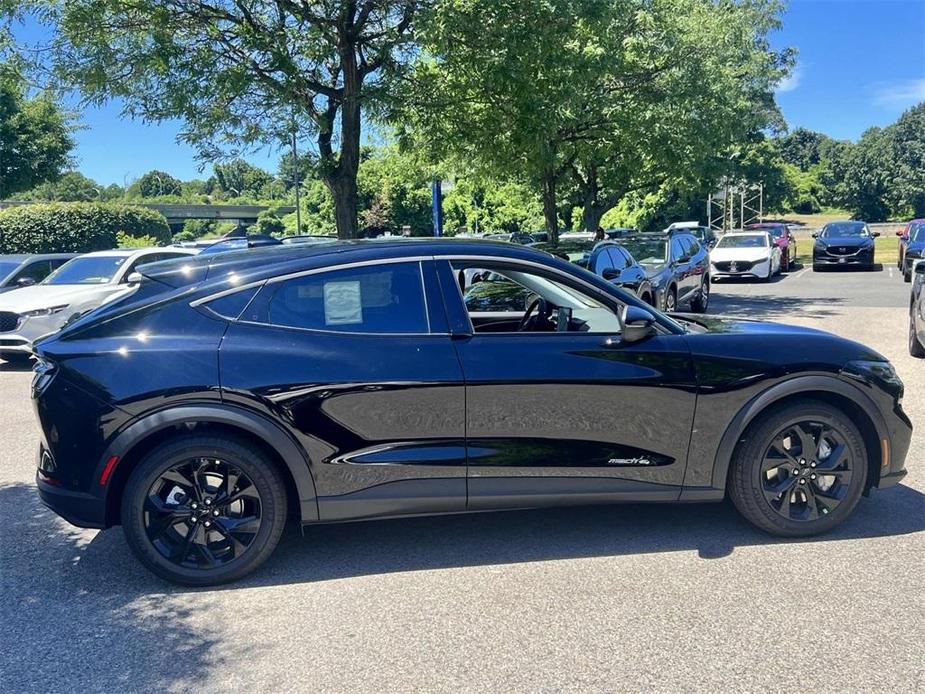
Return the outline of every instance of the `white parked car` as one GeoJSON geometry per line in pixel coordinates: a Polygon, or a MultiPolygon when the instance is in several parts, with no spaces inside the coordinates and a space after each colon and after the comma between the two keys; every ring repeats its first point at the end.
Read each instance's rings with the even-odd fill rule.
{"type": "Polygon", "coordinates": [[[751,277],[767,281],[774,275],[780,274],[781,268],[781,250],[772,240],[768,232],[738,232],[725,234],[710,252],[711,278],[713,280],[729,277],[751,277]]]}
{"type": "Polygon", "coordinates": [[[193,255],[198,251],[193,249],[171,248],[151,248],[147,249],[122,249],[85,254],[68,261],[40,283],[0,294],[0,357],[7,360],[27,358],[31,353],[32,343],[39,338],[57,331],[76,315],[81,315],[121,296],[132,287],[128,279],[140,265],[193,255]]]}

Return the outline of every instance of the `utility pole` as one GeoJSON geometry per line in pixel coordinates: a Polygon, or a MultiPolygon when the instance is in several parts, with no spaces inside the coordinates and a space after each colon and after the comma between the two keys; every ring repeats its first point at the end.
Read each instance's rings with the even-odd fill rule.
{"type": "Polygon", "coordinates": [[[299,170],[296,140],[296,134],[293,130],[291,137],[295,192],[296,222],[297,220],[297,235],[302,234],[300,204],[300,191],[299,170]]]}

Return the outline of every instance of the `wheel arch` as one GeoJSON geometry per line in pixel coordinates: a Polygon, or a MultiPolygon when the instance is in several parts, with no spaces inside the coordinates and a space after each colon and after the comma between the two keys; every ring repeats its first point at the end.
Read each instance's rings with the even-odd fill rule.
{"type": "Polygon", "coordinates": [[[759,394],[746,404],[730,424],[722,437],[714,459],[712,487],[725,490],[732,461],[749,427],[760,415],[802,400],[821,400],[843,411],[860,430],[865,446],[868,460],[868,470],[865,493],[878,483],[884,459],[883,441],[888,439],[886,424],[873,401],[860,389],[835,377],[829,376],[804,376],[781,383],[759,394]]]}
{"type": "Polygon", "coordinates": [[[100,460],[94,479],[99,479],[107,462],[113,457],[119,457],[104,492],[106,505],[105,520],[107,526],[118,524],[120,515],[119,509],[123,492],[132,472],[148,452],[167,440],[195,432],[206,426],[211,434],[232,436],[246,441],[260,448],[279,470],[285,483],[290,512],[298,514],[302,521],[317,520],[319,516],[314,483],[307,458],[301,448],[285,431],[262,415],[228,405],[181,405],[147,415],[132,423],[113,440],[100,460]]]}

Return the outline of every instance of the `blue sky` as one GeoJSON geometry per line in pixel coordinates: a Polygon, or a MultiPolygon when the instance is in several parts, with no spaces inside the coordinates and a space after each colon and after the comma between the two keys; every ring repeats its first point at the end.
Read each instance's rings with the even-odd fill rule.
{"type": "MultiPolygon", "coordinates": [[[[868,127],[889,125],[907,108],[925,99],[925,0],[792,0],[783,17],[784,27],[772,37],[776,47],[793,46],[799,50],[798,62],[793,76],[779,87],[778,100],[790,128],[802,126],[842,139],[857,139],[868,127]]],[[[120,104],[114,103],[101,108],[87,108],[80,117],[84,128],[77,133],[76,163],[79,170],[103,184],[130,182],[148,170],[158,168],[183,179],[209,176],[209,167],[201,174],[192,148],[176,142],[179,123],[148,124],[120,117],[120,104]]],[[[247,157],[254,163],[274,171],[280,153],[268,150],[247,157]]],[[[35,38],[35,26],[24,30],[24,39],[35,38]]]]}

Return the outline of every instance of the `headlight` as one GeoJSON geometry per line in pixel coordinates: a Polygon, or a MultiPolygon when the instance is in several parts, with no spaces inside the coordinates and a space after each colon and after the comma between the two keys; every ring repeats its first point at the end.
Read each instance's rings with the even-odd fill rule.
{"type": "Polygon", "coordinates": [[[860,360],[848,362],[842,372],[856,378],[860,377],[864,380],[874,380],[895,387],[902,388],[903,384],[901,380],[898,376],[892,364],[886,361],[875,361],[860,360]]]}
{"type": "Polygon", "coordinates": [[[907,252],[907,256],[911,258],[917,258],[921,257],[923,251],[919,250],[915,250],[909,249],[907,252]]]}
{"type": "Polygon", "coordinates": [[[24,312],[20,314],[23,318],[43,316],[52,315],[60,312],[66,309],[68,305],[61,305],[59,306],[51,307],[24,312]]]}

